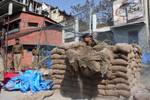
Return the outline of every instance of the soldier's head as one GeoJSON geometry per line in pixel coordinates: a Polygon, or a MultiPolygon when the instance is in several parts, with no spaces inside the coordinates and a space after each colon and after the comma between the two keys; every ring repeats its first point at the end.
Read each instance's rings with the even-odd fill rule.
{"type": "Polygon", "coordinates": [[[93,42],[93,36],[87,33],[88,34],[84,34],[82,37],[83,41],[84,42],[89,45],[93,42]]]}
{"type": "Polygon", "coordinates": [[[20,43],[20,39],[18,38],[15,39],[17,45],[18,44],[20,43]]]}

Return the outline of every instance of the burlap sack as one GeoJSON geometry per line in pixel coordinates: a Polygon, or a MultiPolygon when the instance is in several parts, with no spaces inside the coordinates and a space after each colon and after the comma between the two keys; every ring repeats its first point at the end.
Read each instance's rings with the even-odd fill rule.
{"type": "Polygon", "coordinates": [[[119,43],[114,46],[116,47],[114,52],[126,53],[126,54],[130,52],[131,52],[132,48],[132,46],[126,43],[119,43]]]}
{"type": "Polygon", "coordinates": [[[56,65],[52,65],[52,69],[65,70],[66,70],[67,66],[66,65],[58,64],[54,64],[56,65]]]}
{"type": "Polygon", "coordinates": [[[121,78],[128,79],[128,77],[126,73],[122,72],[116,72],[111,75],[117,76],[115,77],[117,78],[121,78]]]}
{"type": "Polygon", "coordinates": [[[130,64],[131,68],[138,68],[138,64],[134,61],[133,60],[130,64]]]}
{"type": "Polygon", "coordinates": [[[128,61],[129,60],[127,56],[126,55],[117,53],[118,54],[113,54],[113,58],[116,59],[122,59],[128,61]]]}
{"type": "Polygon", "coordinates": [[[72,43],[68,43],[61,46],[59,48],[66,50],[71,49],[76,49],[83,46],[86,46],[86,44],[82,42],[74,42],[72,43]]]}
{"type": "Polygon", "coordinates": [[[61,84],[63,80],[59,79],[54,79],[56,80],[53,80],[54,85],[60,85],[61,84]]]}
{"type": "Polygon", "coordinates": [[[113,72],[117,72],[118,71],[126,73],[127,72],[127,68],[123,66],[111,66],[111,71],[113,72]]]}
{"type": "Polygon", "coordinates": [[[51,54],[51,59],[65,59],[67,57],[65,55],[53,54],[52,56],[51,54]]]}
{"type": "Polygon", "coordinates": [[[117,94],[121,96],[127,97],[127,99],[130,95],[131,94],[130,91],[122,90],[116,90],[117,94]]]}
{"type": "Polygon", "coordinates": [[[111,61],[111,64],[114,65],[118,65],[127,66],[128,64],[128,62],[122,59],[115,59],[111,61]]]}
{"type": "Polygon", "coordinates": [[[66,71],[65,70],[61,70],[53,69],[52,72],[53,76],[54,74],[59,75],[64,75],[66,71]]]}
{"type": "Polygon", "coordinates": [[[100,51],[107,47],[108,45],[108,44],[104,42],[100,42],[102,43],[99,43],[92,48],[96,50],[96,51],[100,51]]]}
{"type": "Polygon", "coordinates": [[[134,52],[132,52],[128,54],[128,59],[130,59],[130,60],[135,57],[134,52]]]}
{"type": "Polygon", "coordinates": [[[98,95],[106,96],[106,94],[105,90],[101,90],[103,89],[99,90],[98,91],[98,95]]]}
{"type": "Polygon", "coordinates": [[[51,88],[54,89],[61,89],[61,85],[57,85],[59,84],[55,85],[51,88]]]}
{"type": "Polygon", "coordinates": [[[65,50],[57,48],[54,48],[51,52],[52,55],[55,54],[65,55],[65,50]]]}
{"type": "Polygon", "coordinates": [[[97,85],[98,89],[102,90],[100,89],[107,90],[111,90],[115,89],[115,84],[113,84],[101,85],[99,83],[98,87],[97,85]]]}
{"type": "Polygon", "coordinates": [[[59,59],[55,59],[57,60],[52,59],[52,65],[59,64],[65,65],[65,60],[59,59]]]}
{"type": "Polygon", "coordinates": [[[132,44],[133,50],[136,52],[140,55],[142,54],[142,50],[139,45],[135,44],[132,44]]]}
{"type": "Polygon", "coordinates": [[[106,90],[105,92],[105,96],[118,96],[117,92],[115,91],[117,90],[106,90]]]}
{"type": "Polygon", "coordinates": [[[129,85],[120,83],[121,84],[116,84],[116,89],[119,90],[125,90],[130,91],[130,86],[129,85]]]}
{"type": "Polygon", "coordinates": [[[107,83],[112,84],[117,84],[121,83],[129,85],[129,84],[128,80],[121,78],[116,78],[112,80],[108,80],[107,83]]]}
{"type": "Polygon", "coordinates": [[[53,77],[52,78],[58,79],[62,79],[63,80],[65,76],[64,75],[60,75],[56,74],[51,76],[53,77]]]}

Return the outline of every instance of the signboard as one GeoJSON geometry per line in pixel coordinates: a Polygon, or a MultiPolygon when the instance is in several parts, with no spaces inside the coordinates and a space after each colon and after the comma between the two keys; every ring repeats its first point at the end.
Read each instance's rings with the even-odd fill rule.
{"type": "Polygon", "coordinates": [[[142,0],[116,0],[118,1],[114,1],[113,7],[114,11],[113,12],[114,18],[114,22],[115,26],[116,24],[127,23],[125,22],[130,21],[132,20],[137,21],[138,19],[143,17],[144,15],[143,8],[142,4],[143,4],[142,0]]]}
{"type": "Polygon", "coordinates": [[[142,4],[142,0],[128,0],[132,2],[129,2],[129,5],[127,9],[128,9],[128,20],[130,20],[140,18],[144,16],[143,8],[142,4]]]}

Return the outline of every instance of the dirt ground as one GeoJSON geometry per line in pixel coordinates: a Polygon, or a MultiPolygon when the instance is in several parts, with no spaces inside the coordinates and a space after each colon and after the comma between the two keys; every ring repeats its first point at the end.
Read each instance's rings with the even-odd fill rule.
{"type": "MultiPolygon", "coordinates": [[[[24,97],[28,97],[26,96],[31,97],[34,95],[30,92],[26,93],[22,93],[18,91],[16,92],[10,92],[2,90],[0,94],[0,100],[25,100],[24,97]]],[[[141,81],[149,90],[150,88],[150,65],[144,65],[143,69],[141,73],[141,81]]],[[[44,100],[72,100],[74,99],[66,98],[62,97],[60,93],[58,92],[56,93],[52,96],[48,97],[48,96],[43,99],[44,100]]],[[[108,99],[100,99],[103,100],[110,100],[108,99]]],[[[40,99],[35,99],[38,100],[42,100],[40,99]]],[[[100,100],[98,99],[93,99],[96,100],[100,100]]],[[[86,100],[85,98],[84,100],[86,100]]]]}

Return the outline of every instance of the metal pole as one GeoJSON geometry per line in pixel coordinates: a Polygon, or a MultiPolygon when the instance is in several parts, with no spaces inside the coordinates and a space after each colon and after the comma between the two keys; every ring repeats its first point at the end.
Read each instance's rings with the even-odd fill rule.
{"type": "Polygon", "coordinates": [[[75,41],[78,42],[79,42],[79,20],[77,16],[75,19],[75,41]]]}
{"type": "Polygon", "coordinates": [[[90,16],[89,21],[89,33],[92,34],[92,28],[91,30],[92,22],[92,0],[90,0],[89,9],[90,10],[89,15],[90,16]]]}

